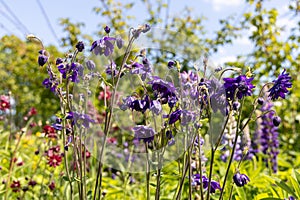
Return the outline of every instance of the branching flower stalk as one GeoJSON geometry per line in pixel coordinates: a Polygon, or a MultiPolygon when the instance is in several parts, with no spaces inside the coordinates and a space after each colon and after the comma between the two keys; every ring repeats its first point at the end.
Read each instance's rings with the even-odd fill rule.
{"type": "Polygon", "coordinates": [[[109,107],[106,111],[106,115],[105,119],[104,134],[103,143],[101,147],[99,161],[97,173],[95,189],[94,196],[94,200],[96,199],[96,192],[99,186],[98,195],[98,199],[101,199],[102,175],[103,165],[102,161],[103,159],[103,155],[106,144],[106,140],[111,126],[111,122],[113,114],[113,108],[115,101],[117,91],[122,72],[130,54],[132,47],[133,44],[135,40],[141,32],[148,31],[147,29],[150,28],[146,26],[142,26],[137,29],[131,29],[131,35],[122,60],[120,69],[115,81],[113,83],[113,88],[111,101],[109,107]]]}
{"type": "Polygon", "coordinates": [[[238,137],[241,132],[239,128],[241,123],[242,110],[244,102],[244,98],[242,98],[242,100],[240,108],[238,113],[237,126],[236,130],[235,137],[232,150],[231,152],[229,161],[228,166],[227,166],[225,175],[224,180],[222,187],[221,193],[219,199],[222,200],[226,184],[227,179],[229,172],[233,159],[235,151],[237,145],[238,137]]]}

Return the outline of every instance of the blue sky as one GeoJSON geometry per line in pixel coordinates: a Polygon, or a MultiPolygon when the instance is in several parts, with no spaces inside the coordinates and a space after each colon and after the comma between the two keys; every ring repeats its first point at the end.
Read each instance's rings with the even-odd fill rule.
{"type": "MultiPolygon", "coordinates": [[[[82,33],[93,34],[94,31],[99,30],[98,23],[102,20],[100,16],[95,14],[92,10],[94,6],[101,6],[100,0],[50,0],[46,1],[40,0],[0,0],[0,36],[7,34],[14,34],[24,39],[28,33],[35,35],[42,39],[45,44],[51,44],[58,45],[55,35],[59,38],[63,37],[62,28],[59,24],[59,18],[64,18],[68,17],[72,19],[72,22],[84,22],[86,26],[82,29],[82,33]],[[51,28],[47,25],[47,21],[39,4],[40,2],[46,13],[54,30],[55,34],[51,31],[51,28]]],[[[218,29],[218,21],[232,14],[240,16],[249,9],[245,6],[244,0],[170,0],[170,15],[180,15],[180,10],[186,6],[192,8],[193,15],[204,16],[208,19],[204,23],[209,34],[218,29]]],[[[234,60],[237,53],[250,51],[253,46],[245,35],[237,40],[234,45],[222,48],[218,54],[211,56],[216,64],[221,64],[226,61],[230,61],[234,60]]],[[[279,25],[292,25],[292,21],[284,15],[287,11],[288,1],[282,0],[272,0],[268,5],[279,9],[280,16],[279,25]]],[[[140,0],[135,0],[136,4],[133,10],[130,14],[136,17],[135,23],[132,26],[143,24],[143,15],[144,11],[140,0]]],[[[124,3],[130,0],[123,0],[124,3]]],[[[167,0],[162,1],[167,2],[167,0]]]]}

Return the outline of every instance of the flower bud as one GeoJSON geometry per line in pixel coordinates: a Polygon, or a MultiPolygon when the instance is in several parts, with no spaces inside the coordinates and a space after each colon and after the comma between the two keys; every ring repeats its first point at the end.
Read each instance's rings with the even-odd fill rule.
{"type": "Polygon", "coordinates": [[[279,126],[281,122],[281,118],[278,116],[274,116],[272,120],[274,125],[275,126],[279,126]]]}

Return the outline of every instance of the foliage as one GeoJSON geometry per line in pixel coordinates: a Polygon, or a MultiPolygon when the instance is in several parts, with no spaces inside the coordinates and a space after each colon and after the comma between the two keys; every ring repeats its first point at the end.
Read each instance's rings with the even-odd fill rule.
{"type": "MultiPolygon", "coordinates": [[[[152,25],[162,25],[165,29],[148,32],[148,25],[129,28],[136,16],[131,11],[136,2],[123,3],[111,0],[103,1],[94,10],[106,23],[100,23],[96,35],[102,39],[92,42],[92,37],[82,33],[83,23],[75,23],[68,19],[60,19],[66,36],[62,39],[62,46],[71,49],[64,57],[55,47],[41,47],[39,43],[24,42],[14,36],[1,37],[0,51],[1,67],[0,94],[11,95],[17,103],[7,110],[1,106],[0,143],[1,149],[0,172],[3,183],[0,188],[0,196],[5,198],[38,199],[60,199],[63,195],[68,199],[91,199],[95,198],[112,199],[144,199],[155,196],[155,199],[207,199],[245,199],[300,199],[300,158],[299,149],[300,119],[298,102],[300,97],[299,65],[300,61],[299,46],[299,0],[291,0],[288,14],[298,23],[289,30],[287,37],[281,37],[286,28],[278,26],[278,11],[268,6],[265,0],[246,0],[249,10],[240,18],[230,17],[220,21],[221,28],[212,35],[207,35],[203,24],[205,17],[195,17],[190,9],[184,8],[180,16],[169,14],[169,4],[158,0],[141,0],[146,12],[144,17],[146,22],[152,25]],[[248,55],[239,55],[236,62],[229,62],[222,68],[214,69],[207,58],[210,53],[219,51],[220,47],[234,43],[236,38],[249,32],[248,37],[255,46],[248,55]],[[260,104],[256,97],[261,97],[266,101],[269,87],[264,84],[278,76],[285,68],[292,77],[292,88],[284,101],[274,101],[275,110],[267,110],[268,101],[260,104]],[[224,82],[229,112],[223,131],[220,121],[226,112],[212,104],[215,90],[209,89],[212,74],[224,82]],[[130,160],[137,137],[140,141],[138,151],[146,151],[149,156],[145,162],[139,164],[148,167],[143,173],[127,172],[130,161],[124,164],[121,159],[130,160]],[[177,156],[176,151],[165,152],[165,148],[181,141],[191,140],[191,145],[182,146],[183,153],[177,156]],[[255,136],[261,126],[279,141],[262,142],[255,136]],[[91,44],[94,55],[87,57],[78,46],[80,41],[91,44]],[[132,42],[140,38],[147,39],[155,48],[141,49],[132,42]],[[272,150],[255,152],[254,146],[248,144],[249,139],[254,144],[263,146],[274,145],[279,154],[272,150]],[[204,188],[205,179],[196,179],[200,172],[206,176],[210,183],[219,183],[223,190],[214,185],[204,188]],[[44,67],[39,67],[37,60],[39,50],[41,56],[50,56],[44,67]],[[250,181],[236,183],[233,177],[238,173],[248,176],[250,181]],[[197,116],[187,115],[193,119],[182,125],[185,111],[197,112],[197,116]],[[274,115],[283,117],[281,124],[277,129],[273,125],[274,115]],[[103,35],[103,29],[107,24],[116,34],[103,35]],[[178,157],[167,164],[163,161],[173,154],[178,157]],[[34,106],[38,111],[38,116],[27,111],[34,106]],[[102,162],[102,151],[111,146],[105,154],[106,160],[102,162]],[[147,65],[149,61],[155,67],[152,72],[147,65]],[[232,78],[222,79],[230,70],[232,78]],[[126,44],[118,42],[129,36],[126,44]],[[9,113],[15,109],[17,114],[12,117],[9,113]],[[123,149],[121,155],[114,151],[119,148],[123,149]],[[149,132],[151,137],[138,137],[149,132]],[[278,163],[278,172],[271,167],[278,163]],[[31,180],[37,181],[35,186],[30,185],[31,180]],[[13,117],[17,125],[12,129],[13,117]],[[157,80],[152,75],[160,76],[162,80],[157,80]],[[115,168],[106,163],[118,164],[115,168]],[[151,128],[157,133],[153,137],[151,128]],[[180,82],[187,76],[186,83],[180,82]],[[193,94],[199,97],[193,100],[193,94]],[[278,128],[279,138],[275,134],[278,128]],[[209,193],[215,189],[216,194],[209,193]],[[254,153],[249,159],[248,154],[254,153]]],[[[222,96],[217,96],[218,104],[222,96]]],[[[223,85],[222,81],[214,83],[223,85]]]]}
{"type": "MultiPolygon", "coordinates": [[[[41,47],[34,43],[30,43],[22,41],[17,37],[12,35],[10,36],[5,36],[1,38],[0,49],[1,68],[0,75],[0,86],[1,84],[0,93],[5,94],[11,93],[12,98],[16,101],[15,108],[16,115],[15,122],[21,121],[23,116],[29,111],[31,107],[35,107],[43,120],[47,119],[52,116],[53,110],[58,110],[57,99],[48,91],[46,91],[42,88],[40,86],[46,76],[45,69],[38,66],[36,54],[41,48],[41,47]]],[[[49,46],[49,53],[51,54],[50,61],[53,62],[53,58],[60,54],[55,46],[49,46]]]]}

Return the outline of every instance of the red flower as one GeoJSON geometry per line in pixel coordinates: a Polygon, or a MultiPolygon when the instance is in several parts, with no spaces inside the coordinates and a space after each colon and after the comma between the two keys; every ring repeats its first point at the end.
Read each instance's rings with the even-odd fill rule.
{"type": "Polygon", "coordinates": [[[45,125],[43,128],[43,130],[47,137],[48,136],[50,138],[57,138],[56,131],[54,128],[48,125],[45,125]]]}
{"type": "Polygon", "coordinates": [[[0,110],[4,110],[3,111],[10,108],[10,104],[9,97],[2,95],[0,97],[0,110]]]}
{"type": "Polygon", "coordinates": [[[28,113],[28,116],[32,116],[37,114],[37,112],[36,108],[32,107],[28,113]]]}
{"type": "Polygon", "coordinates": [[[55,182],[53,180],[48,186],[51,191],[53,191],[55,188],[55,182]]]}
{"type": "Polygon", "coordinates": [[[50,150],[45,151],[46,155],[46,156],[50,157],[54,155],[55,153],[59,153],[60,151],[60,146],[58,145],[56,146],[54,146],[49,149],[50,150]]]}
{"type": "MultiPolygon", "coordinates": [[[[87,150],[85,152],[86,156],[85,154],[86,158],[87,159],[91,157],[91,153],[87,150]]],[[[84,149],[82,152],[82,156],[84,159],[84,149]]]]}
{"type": "Polygon", "coordinates": [[[59,166],[62,161],[62,157],[59,155],[55,154],[48,157],[48,163],[51,167],[55,167],[59,166]]]}
{"type": "Polygon", "coordinates": [[[38,183],[36,181],[32,180],[31,179],[28,183],[29,186],[33,187],[38,183]]]}
{"type": "Polygon", "coordinates": [[[11,187],[13,192],[19,192],[21,188],[21,186],[20,181],[16,181],[14,180],[12,184],[9,186],[11,187]]]}
{"type": "Polygon", "coordinates": [[[21,166],[25,163],[22,161],[19,162],[15,165],[20,166],[21,166]]]}
{"type": "Polygon", "coordinates": [[[112,94],[109,90],[109,87],[106,87],[106,92],[104,91],[100,91],[98,98],[100,100],[104,100],[105,97],[107,101],[108,100],[111,98],[112,94]]]}

